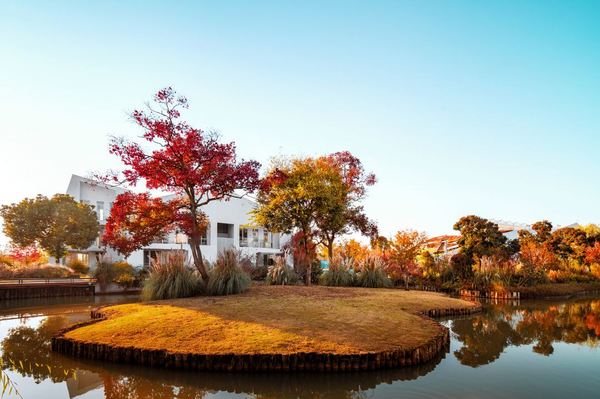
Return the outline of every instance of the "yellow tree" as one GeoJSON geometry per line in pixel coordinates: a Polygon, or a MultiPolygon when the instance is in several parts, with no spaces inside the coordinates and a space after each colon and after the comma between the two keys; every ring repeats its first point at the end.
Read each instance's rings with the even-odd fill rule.
{"type": "MultiPolygon", "coordinates": [[[[275,161],[265,177],[261,182],[257,198],[258,206],[253,212],[255,222],[271,230],[286,233],[300,233],[302,238],[299,242],[304,253],[312,255],[314,243],[318,241],[318,233],[317,218],[340,202],[339,196],[341,196],[343,183],[340,174],[325,164],[312,158],[299,158],[275,161]]],[[[305,284],[310,285],[313,259],[307,256],[302,259],[307,276],[305,284]]]]}

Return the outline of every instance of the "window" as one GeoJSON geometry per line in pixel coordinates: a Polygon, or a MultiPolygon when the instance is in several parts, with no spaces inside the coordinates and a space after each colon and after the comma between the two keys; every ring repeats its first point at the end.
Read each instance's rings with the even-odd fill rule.
{"type": "Polygon", "coordinates": [[[98,201],[97,204],[96,208],[96,212],[100,221],[102,221],[105,219],[104,208],[104,202],[102,201],[98,201]]]}
{"type": "Polygon", "coordinates": [[[244,228],[240,228],[239,231],[239,241],[240,239],[239,246],[242,247],[247,247],[248,245],[248,229],[244,228]]]}
{"type": "Polygon", "coordinates": [[[209,245],[209,225],[207,225],[203,233],[202,234],[200,241],[200,245],[209,245]]]}
{"type": "Polygon", "coordinates": [[[233,238],[233,224],[217,223],[217,236],[220,238],[233,238]]]}
{"type": "Polygon", "coordinates": [[[271,234],[269,231],[265,230],[263,230],[263,241],[262,246],[265,248],[271,248],[272,246],[271,234]]]}

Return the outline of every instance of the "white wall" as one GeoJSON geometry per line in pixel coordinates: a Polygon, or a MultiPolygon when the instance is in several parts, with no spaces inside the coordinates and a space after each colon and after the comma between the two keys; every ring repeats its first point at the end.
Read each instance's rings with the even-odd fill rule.
{"type": "MultiPolygon", "coordinates": [[[[275,254],[280,252],[279,248],[289,240],[289,236],[280,236],[278,240],[272,240],[280,244],[278,248],[239,247],[239,230],[241,226],[253,224],[250,212],[256,206],[254,202],[247,198],[232,198],[228,200],[213,201],[202,208],[209,220],[209,238],[208,245],[201,245],[202,256],[212,263],[216,260],[219,248],[219,239],[222,243],[226,241],[217,237],[217,223],[233,224],[233,238],[226,242],[232,244],[234,248],[255,259],[257,253],[275,254]]],[[[109,204],[115,201],[117,195],[126,191],[120,188],[93,183],[86,179],[73,174],[66,193],[71,195],[78,201],[85,201],[95,207],[98,201],[104,201],[105,218],[99,222],[104,225],[109,213],[109,204]]],[[[175,243],[175,234],[170,234],[167,238],[168,243],[154,243],[144,248],[155,250],[180,249],[182,245],[175,243]]],[[[143,266],[143,249],[131,254],[126,260],[134,266],[143,266]]],[[[123,259],[115,252],[108,248],[107,254],[114,259],[123,259]]],[[[183,248],[191,254],[189,245],[184,244],[183,248]]],[[[174,198],[174,196],[166,196],[165,201],[174,198]]]]}

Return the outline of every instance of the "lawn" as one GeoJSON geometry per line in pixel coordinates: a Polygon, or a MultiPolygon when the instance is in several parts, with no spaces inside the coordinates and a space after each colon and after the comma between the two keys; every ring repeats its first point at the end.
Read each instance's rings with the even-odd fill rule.
{"type": "Polygon", "coordinates": [[[438,333],[441,327],[433,320],[420,316],[419,312],[435,309],[461,309],[475,307],[473,303],[448,297],[438,293],[392,289],[336,288],[325,287],[255,286],[245,294],[222,297],[202,297],[111,306],[101,310],[108,318],[97,323],[69,331],[64,337],[80,341],[146,349],[163,349],[173,353],[224,354],[248,354],[314,352],[344,354],[350,354],[415,347],[425,343],[438,333]]]}

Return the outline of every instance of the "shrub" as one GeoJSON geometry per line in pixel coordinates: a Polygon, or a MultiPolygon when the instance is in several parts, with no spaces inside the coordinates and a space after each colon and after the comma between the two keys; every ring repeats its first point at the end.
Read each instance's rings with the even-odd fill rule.
{"type": "Polygon", "coordinates": [[[596,279],[600,280],[600,263],[595,263],[590,266],[590,272],[592,276],[596,279]]]}
{"type": "Polygon", "coordinates": [[[71,269],[61,265],[35,265],[12,267],[4,265],[0,265],[0,278],[62,278],[75,277],[77,276],[71,269]]]}
{"type": "Polygon", "coordinates": [[[114,279],[115,283],[124,288],[131,288],[137,285],[138,281],[135,275],[131,274],[122,274],[118,276],[114,279]]]}
{"type": "Polygon", "coordinates": [[[0,265],[3,266],[13,267],[15,262],[14,263],[14,259],[10,256],[5,254],[0,253],[0,265]]]}
{"type": "Polygon", "coordinates": [[[463,281],[472,279],[473,272],[470,260],[468,256],[461,253],[453,255],[450,259],[450,265],[453,273],[458,279],[463,281]]]}
{"type": "Polygon", "coordinates": [[[67,263],[67,267],[68,267],[76,273],[80,274],[86,274],[90,271],[88,265],[77,259],[74,259],[67,263]]]}
{"type": "Polygon", "coordinates": [[[378,255],[368,255],[359,265],[356,280],[356,285],[361,287],[380,288],[393,286],[391,281],[385,272],[385,262],[378,255]]]}
{"type": "Polygon", "coordinates": [[[97,281],[102,291],[106,290],[109,284],[113,282],[116,276],[115,271],[113,267],[113,263],[107,258],[103,258],[96,264],[96,268],[93,273],[93,276],[97,281]]]}
{"type": "Polygon", "coordinates": [[[355,261],[351,258],[336,257],[329,263],[329,269],[322,274],[319,280],[321,285],[330,286],[352,286],[354,282],[354,276],[352,270],[355,261]]]}
{"type": "Polygon", "coordinates": [[[290,268],[286,263],[284,257],[278,256],[274,264],[268,268],[267,276],[266,280],[267,284],[274,285],[294,285],[298,280],[298,276],[293,269],[290,268]]]}
{"type": "Polygon", "coordinates": [[[254,265],[248,257],[245,257],[240,260],[240,265],[245,272],[250,276],[252,280],[262,281],[266,279],[268,268],[268,266],[264,265],[260,266],[254,265]]]}
{"type": "Polygon", "coordinates": [[[517,261],[514,259],[504,259],[498,256],[484,256],[479,259],[476,259],[473,269],[474,273],[473,278],[473,287],[479,289],[490,289],[499,290],[504,287],[512,286],[512,280],[517,268],[517,261]]]}
{"type": "Polygon", "coordinates": [[[535,267],[529,263],[522,262],[517,266],[515,274],[511,277],[512,284],[520,287],[525,286],[529,286],[546,283],[548,282],[548,277],[547,273],[543,270],[535,267]]]}
{"type": "Polygon", "coordinates": [[[171,299],[195,296],[202,292],[203,288],[202,279],[197,273],[186,265],[185,255],[177,253],[166,255],[162,261],[159,259],[152,261],[149,271],[148,277],[144,283],[142,293],[142,300],[148,300],[171,299]]]}
{"type": "Polygon", "coordinates": [[[219,254],[214,267],[210,272],[210,276],[207,291],[208,295],[228,295],[241,293],[249,289],[251,282],[250,276],[240,266],[240,254],[236,251],[232,249],[228,249],[219,254]]]}

